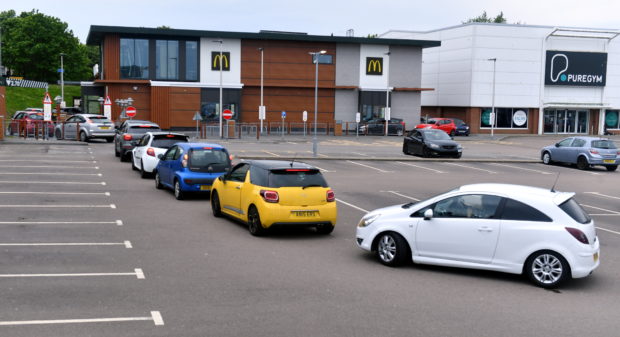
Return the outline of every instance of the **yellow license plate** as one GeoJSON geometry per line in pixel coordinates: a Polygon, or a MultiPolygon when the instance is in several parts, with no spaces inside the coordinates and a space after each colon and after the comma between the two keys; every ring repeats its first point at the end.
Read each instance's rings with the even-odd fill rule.
{"type": "Polygon", "coordinates": [[[600,254],[596,253],[593,255],[594,262],[597,262],[599,257],[599,255],[600,254]]]}
{"type": "Polygon", "coordinates": [[[99,128],[105,130],[110,129],[111,128],[107,126],[103,126],[99,128]]]}
{"type": "Polygon", "coordinates": [[[615,160],[603,160],[604,163],[609,164],[614,164],[615,162],[615,160]]]}
{"type": "Polygon", "coordinates": [[[200,188],[201,191],[209,191],[211,190],[211,186],[209,185],[201,185],[200,188]]]}
{"type": "Polygon", "coordinates": [[[314,210],[308,211],[302,210],[300,211],[291,211],[292,215],[293,215],[297,217],[313,217],[319,212],[314,210]]]}

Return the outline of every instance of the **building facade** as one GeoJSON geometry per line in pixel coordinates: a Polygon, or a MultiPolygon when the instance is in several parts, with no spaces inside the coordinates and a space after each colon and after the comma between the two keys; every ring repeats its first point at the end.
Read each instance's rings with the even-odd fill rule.
{"type": "MultiPolygon", "coordinates": [[[[153,120],[165,129],[196,126],[194,119],[197,111],[204,122],[219,122],[221,109],[230,109],[233,113],[232,119],[238,123],[258,123],[261,100],[266,107],[265,122],[281,122],[284,110],[287,122],[303,122],[304,110],[309,121],[313,119],[316,85],[318,89],[318,122],[324,125],[335,125],[336,121],[350,122],[355,120],[357,111],[361,113],[361,121],[384,117],[388,98],[392,117],[397,117],[412,125],[419,121],[422,68],[422,49],[439,46],[440,42],[427,40],[363,38],[307,35],[303,33],[270,32],[250,33],[100,26],[91,26],[86,44],[100,46],[102,58],[95,81],[82,83],[85,111],[94,112],[102,111],[99,98],[107,95],[111,100],[132,98],[137,111],[137,119],[153,120]],[[316,74],[315,59],[318,59],[318,78],[316,74]],[[222,107],[220,107],[220,87],[222,91],[222,107]]],[[[115,121],[121,117],[121,106],[113,105],[112,117],[115,121]]]]}
{"type": "Polygon", "coordinates": [[[449,117],[461,118],[470,124],[473,133],[534,134],[599,134],[620,132],[618,117],[620,109],[620,40],[618,36],[620,31],[505,24],[472,23],[425,32],[392,31],[382,34],[382,38],[404,38],[441,40],[441,47],[423,50],[422,87],[432,87],[436,90],[422,93],[422,116],[449,117]]]}

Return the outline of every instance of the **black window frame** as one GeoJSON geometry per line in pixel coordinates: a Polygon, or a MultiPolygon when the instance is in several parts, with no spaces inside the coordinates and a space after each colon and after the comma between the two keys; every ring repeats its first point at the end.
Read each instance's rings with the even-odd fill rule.
{"type": "Polygon", "coordinates": [[[520,221],[543,222],[553,222],[553,219],[548,216],[543,212],[532,206],[520,201],[510,198],[504,197],[501,203],[499,209],[500,207],[498,218],[502,220],[513,221],[520,221]],[[505,213],[507,205],[511,207],[513,206],[508,204],[512,204],[513,203],[518,206],[526,206],[519,210],[515,211],[514,214],[525,215],[526,211],[537,216],[539,218],[532,218],[528,219],[524,217],[515,217],[507,218],[505,213]]]}

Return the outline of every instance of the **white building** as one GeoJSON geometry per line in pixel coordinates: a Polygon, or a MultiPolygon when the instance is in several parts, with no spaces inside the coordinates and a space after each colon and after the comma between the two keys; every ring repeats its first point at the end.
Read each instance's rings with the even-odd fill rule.
{"type": "Polygon", "coordinates": [[[470,124],[473,133],[513,133],[522,134],[565,133],[602,134],[606,132],[620,132],[618,117],[620,109],[620,45],[619,30],[608,30],[505,24],[471,23],[425,32],[403,31],[387,31],[381,38],[424,39],[441,41],[441,47],[423,49],[422,87],[436,89],[421,93],[422,116],[461,118],[470,124]],[[495,123],[491,125],[493,105],[496,113],[495,123]]]}

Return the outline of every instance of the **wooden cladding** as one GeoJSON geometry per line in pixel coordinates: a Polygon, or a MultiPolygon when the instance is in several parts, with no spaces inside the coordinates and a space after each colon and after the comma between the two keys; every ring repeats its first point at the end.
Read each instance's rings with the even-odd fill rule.
{"type": "MultiPolygon", "coordinates": [[[[302,88],[264,88],[264,103],[267,108],[266,117],[268,121],[281,121],[281,111],[287,111],[286,122],[302,122],[302,113],[307,110],[309,121],[314,112],[314,89],[302,88]]],[[[258,122],[258,107],[260,104],[260,88],[251,87],[244,89],[241,105],[241,122],[258,122]]],[[[334,90],[328,89],[319,89],[318,94],[318,114],[317,118],[319,122],[333,122],[333,117],[335,102],[335,97],[334,90]]]]}
{"type": "Polygon", "coordinates": [[[103,41],[103,77],[104,80],[116,80],[120,79],[120,39],[119,35],[113,34],[109,34],[111,35],[106,35],[103,41]]]}
{"type": "Polygon", "coordinates": [[[137,115],[132,119],[151,120],[151,87],[147,85],[108,85],[108,94],[112,102],[112,120],[119,120],[122,108],[115,103],[115,99],[126,99],[130,97],[134,100],[133,105],[137,111],[137,115]]]}
{"type": "Polygon", "coordinates": [[[152,87],[151,104],[152,102],[152,121],[159,124],[161,128],[168,129],[171,127],[186,127],[195,126],[195,122],[193,118],[195,114],[200,108],[200,88],[166,87],[152,87]]]}

